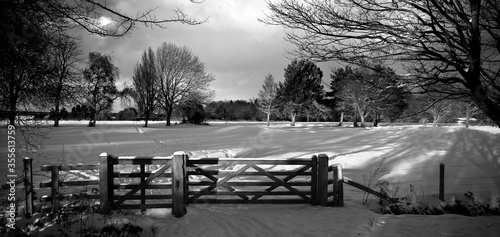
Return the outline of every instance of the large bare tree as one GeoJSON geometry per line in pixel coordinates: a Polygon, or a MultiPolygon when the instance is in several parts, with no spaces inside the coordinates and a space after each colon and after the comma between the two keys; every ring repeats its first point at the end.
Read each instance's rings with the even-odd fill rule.
{"type": "Polygon", "coordinates": [[[297,47],[289,53],[296,56],[311,58],[318,61],[338,60],[365,66],[373,60],[391,61],[399,65],[413,76],[407,78],[406,83],[429,91],[445,94],[449,98],[469,97],[487,115],[499,126],[500,124],[500,2],[496,0],[447,1],[429,0],[412,1],[406,0],[334,0],[330,1],[316,0],[307,1],[289,0],[281,0],[274,2],[267,2],[271,11],[262,22],[282,26],[290,30],[286,34],[286,39],[297,47]]]}
{"type": "Polygon", "coordinates": [[[151,116],[158,104],[159,91],[158,86],[158,78],[156,70],[155,57],[153,50],[149,48],[144,51],[140,62],[138,62],[134,68],[133,74],[132,78],[134,87],[133,92],[131,93],[134,100],[138,107],[140,115],[145,117],[145,123],[144,127],[148,127],[148,122],[151,116]]]}
{"type": "Polygon", "coordinates": [[[210,83],[216,78],[212,75],[207,73],[203,62],[190,50],[186,47],[180,47],[170,43],[164,43],[157,49],[156,56],[156,64],[160,95],[160,104],[166,113],[166,125],[170,127],[170,122],[173,111],[184,101],[191,100],[203,102],[209,99],[213,96],[213,91],[209,89],[210,83]]]}
{"type": "Polygon", "coordinates": [[[98,52],[91,52],[89,55],[88,65],[83,72],[84,78],[83,82],[86,95],[86,99],[91,109],[91,118],[89,124],[90,128],[96,125],[97,115],[104,111],[111,109],[114,100],[121,96],[120,91],[116,88],[115,82],[118,77],[118,68],[113,64],[110,56],[102,54],[98,52]]]}
{"type": "Polygon", "coordinates": [[[81,90],[80,83],[82,78],[79,74],[79,65],[82,61],[82,53],[79,47],[79,39],[75,37],[69,36],[59,31],[53,38],[45,58],[50,73],[48,73],[45,80],[39,82],[40,87],[38,89],[40,93],[36,93],[38,94],[43,107],[49,106],[51,108],[54,121],[54,127],[58,127],[60,118],[60,108],[70,103],[79,101],[80,97],[79,93],[81,90]]]}

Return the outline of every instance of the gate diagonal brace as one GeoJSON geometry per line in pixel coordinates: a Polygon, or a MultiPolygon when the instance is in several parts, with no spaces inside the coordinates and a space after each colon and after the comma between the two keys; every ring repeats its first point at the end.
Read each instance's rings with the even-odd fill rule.
{"type": "MultiPolygon", "coordinates": [[[[306,165],[301,168],[297,170],[296,169],[297,174],[294,174],[288,176],[283,179],[283,180],[285,183],[291,180],[297,176],[298,176],[298,174],[304,172],[310,168],[312,167],[310,165],[306,165]]],[[[271,192],[275,189],[281,186],[282,185],[274,184],[264,191],[271,192]]],[[[251,198],[252,200],[256,200],[263,196],[264,195],[256,195],[251,198]]]]}
{"type": "Polygon", "coordinates": [[[138,191],[145,187],[146,185],[159,176],[164,173],[164,171],[171,167],[172,166],[172,162],[170,159],[162,168],[158,169],[155,173],[150,175],[147,179],[142,182],[137,186],[130,191],[124,196],[118,200],[118,201],[113,204],[114,206],[118,206],[131,197],[138,191]]]}
{"type": "MultiPolygon", "coordinates": [[[[212,190],[227,183],[229,180],[242,173],[253,166],[253,162],[246,165],[233,173],[229,174],[222,179],[218,181],[212,185],[200,191],[189,199],[190,202],[193,202],[201,196],[205,194],[207,194],[212,190]]],[[[245,201],[246,200],[249,198],[245,196],[246,197],[245,201]]]]}
{"type": "Polygon", "coordinates": [[[293,193],[301,197],[305,200],[307,201],[311,201],[311,199],[305,195],[288,184],[282,180],[270,174],[263,169],[255,165],[252,165],[252,168],[265,175],[276,182],[281,186],[283,186],[288,189],[293,193]]]}
{"type": "MultiPolygon", "coordinates": [[[[215,183],[217,183],[218,179],[218,178],[213,175],[209,174],[203,174],[203,169],[197,167],[196,170],[196,172],[200,173],[211,180],[215,183]]],[[[226,183],[220,185],[225,188],[231,192],[233,192],[237,190],[228,184],[226,183]]],[[[243,194],[236,194],[244,200],[248,200],[249,198],[249,197],[243,194]]],[[[194,167],[196,167],[195,165],[194,167]]]]}

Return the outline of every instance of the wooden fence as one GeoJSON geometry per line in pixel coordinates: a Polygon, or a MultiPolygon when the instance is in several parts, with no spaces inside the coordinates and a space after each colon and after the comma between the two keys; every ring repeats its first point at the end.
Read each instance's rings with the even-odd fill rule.
{"type": "MultiPolygon", "coordinates": [[[[334,165],[328,166],[328,156],[324,154],[307,158],[276,159],[268,158],[190,158],[183,152],[177,152],[171,157],[114,156],[102,152],[99,165],[43,165],[41,171],[51,171],[51,181],[40,183],[41,188],[51,188],[51,195],[42,197],[42,201],[52,202],[52,212],[59,209],[59,201],[71,199],[72,195],[63,195],[59,193],[60,187],[71,186],[99,186],[99,193],[86,195],[86,199],[99,200],[100,213],[106,213],[115,209],[139,209],[144,212],[147,208],[171,208],[174,216],[181,217],[187,213],[186,205],[194,203],[308,203],[312,205],[329,206],[343,206],[343,188],[344,178],[341,165],[334,165]],[[99,173],[99,179],[89,180],[67,181],[61,180],[60,171],[66,172],[74,170],[92,170],[99,173]],[[137,181],[124,183],[119,182],[124,178],[137,181]],[[152,194],[150,190],[159,190],[159,193],[152,194]],[[146,203],[152,200],[156,203],[146,203]]],[[[357,183],[346,179],[346,183],[356,187],[357,183]]]]}

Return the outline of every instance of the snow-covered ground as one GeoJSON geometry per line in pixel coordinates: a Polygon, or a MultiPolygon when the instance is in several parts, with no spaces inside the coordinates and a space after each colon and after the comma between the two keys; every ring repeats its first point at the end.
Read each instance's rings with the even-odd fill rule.
{"type": "MultiPolygon", "coordinates": [[[[192,157],[274,157],[279,158],[310,157],[314,154],[327,154],[330,158],[329,164],[342,164],[345,176],[361,183],[366,182],[380,163],[382,168],[375,174],[374,181],[386,179],[394,193],[399,186],[398,196],[406,196],[420,202],[437,205],[439,163],[445,163],[445,201],[464,198],[463,193],[470,191],[476,196],[476,201],[497,205],[500,192],[500,129],[489,127],[472,127],[468,129],[459,126],[423,127],[419,125],[389,126],[364,129],[348,127],[336,127],[334,123],[299,123],[294,128],[285,123],[275,123],[268,127],[263,123],[211,123],[212,126],[193,126],[179,125],[166,128],[163,122],[153,122],[147,129],[137,122],[125,122],[118,124],[111,122],[98,122],[97,128],[86,128],[84,122],[63,122],[60,128],[51,130],[51,138],[44,141],[44,146],[32,154],[35,170],[43,164],[79,163],[96,164],[101,151],[116,155],[159,155],[166,156],[180,150],[185,151],[192,157]]],[[[130,222],[142,226],[146,231],[145,236],[304,236],[498,236],[500,232],[500,217],[470,217],[455,215],[425,216],[409,215],[384,215],[375,213],[362,204],[363,192],[345,185],[345,207],[320,207],[300,204],[290,205],[192,204],[188,206],[188,214],[181,218],[172,217],[167,209],[151,209],[144,215],[125,215],[121,213],[103,217],[95,214],[95,225],[130,222]]],[[[40,232],[51,235],[57,226],[51,226],[40,232]]],[[[38,181],[48,179],[38,172],[34,178],[38,181]]],[[[92,173],[86,173],[86,177],[94,178],[92,173]]],[[[0,175],[4,177],[6,170],[1,170],[0,175]]],[[[21,225],[25,220],[17,220],[21,225]]]]}

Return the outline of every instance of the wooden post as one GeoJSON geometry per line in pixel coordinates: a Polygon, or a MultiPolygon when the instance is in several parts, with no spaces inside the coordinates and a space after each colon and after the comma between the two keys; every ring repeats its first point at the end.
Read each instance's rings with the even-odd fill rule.
{"type": "Polygon", "coordinates": [[[58,165],[53,165],[51,168],[51,186],[52,206],[52,214],[54,214],[58,211],[59,201],[59,169],[58,165]]]}
{"type": "Polygon", "coordinates": [[[311,205],[316,205],[320,204],[318,202],[318,159],[316,155],[313,155],[311,159],[312,159],[313,164],[311,167],[311,205]]]}
{"type": "Polygon", "coordinates": [[[337,206],[342,207],[344,206],[343,183],[343,175],[342,166],[341,164],[337,164],[337,185],[337,196],[338,200],[337,202],[337,206]]]}
{"type": "Polygon", "coordinates": [[[184,180],[184,194],[185,192],[184,199],[184,203],[185,203],[187,207],[189,204],[188,199],[189,201],[189,175],[187,174],[188,168],[189,156],[187,154],[183,154],[185,155],[185,172],[186,172],[184,180]]]}
{"type": "MultiPolygon", "coordinates": [[[[145,213],[146,211],[145,204],[146,206],[146,191],[144,185],[141,189],[141,205],[140,207],[141,213],[145,213]]],[[[145,180],[145,164],[141,164],[140,167],[140,183],[143,183],[145,180]]]]}
{"type": "Polygon", "coordinates": [[[101,153],[99,160],[99,170],[100,202],[100,210],[101,214],[108,214],[112,207],[114,191],[113,184],[114,184],[113,179],[113,161],[111,156],[106,153],[101,153]]]}
{"type": "Polygon", "coordinates": [[[24,177],[25,197],[25,215],[28,219],[32,216],[33,212],[33,184],[32,167],[32,163],[33,159],[31,158],[26,157],[23,161],[24,165],[24,177]]]}
{"type": "Polygon", "coordinates": [[[343,179],[342,168],[341,164],[334,164],[333,167],[333,206],[336,206],[341,207],[344,205],[343,194],[343,179]]]}
{"type": "Polygon", "coordinates": [[[333,167],[333,207],[338,206],[338,186],[339,186],[338,179],[338,166],[339,165],[335,164],[331,167],[333,167]]]}
{"type": "Polygon", "coordinates": [[[440,163],[439,181],[439,199],[442,201],[444,201],[444,171],[445,167],[444,163],[440,163]]]}
{"type": "Polygon", "coordinates": [[[317,195],[318,201],[320,206],[326,206],[328,201],[327,199],[328,181],[328,162],[329,158],[328,156],[324,154],[320,154],[318,157],[318,182],[317,189],[318,197],[317,195]]]}
{"type": "Polygon", "coordinates": [[[182,217],[187,213],[185,193],[188,191],[185,190],[187,177],[187,161],[186,157],[187,155],[183,152],[175,152],[172,158],[172,185],[171,183],[172,189],[172,212],[175,217],[182,217]]]}

